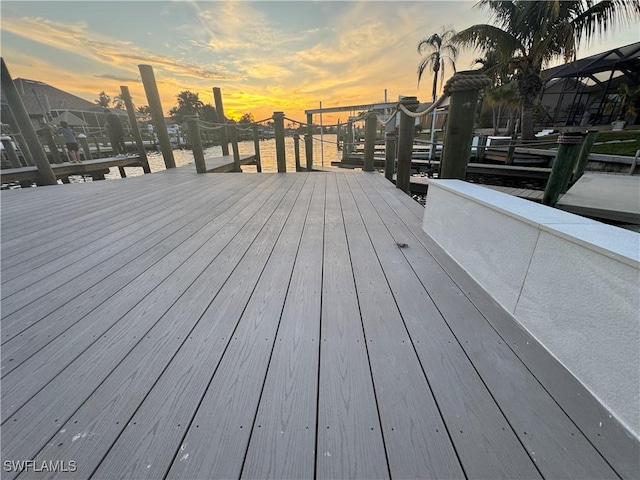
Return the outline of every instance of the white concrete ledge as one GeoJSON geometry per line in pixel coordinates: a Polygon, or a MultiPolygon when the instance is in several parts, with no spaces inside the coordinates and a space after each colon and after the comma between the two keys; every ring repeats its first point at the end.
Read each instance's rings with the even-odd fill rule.
{"type": "Polygon", "coordinates": [[[636,435],[640,436],[640,257],[640,234],[608,225],[459,180],[430,180],[422,228],[562,363],[613,413],[636,435]]]}

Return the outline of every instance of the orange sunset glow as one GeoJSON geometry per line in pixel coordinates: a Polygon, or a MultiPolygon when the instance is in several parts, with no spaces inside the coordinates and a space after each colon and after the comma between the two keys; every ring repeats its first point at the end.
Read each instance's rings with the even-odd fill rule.
{"type": "MultiPolygon", "coordinates": [[[[249,112],[256,120],[268,117],[275,111],[284,111],[288,117],[305,121],[304,110],[312,108],[359,104],[382,101],[386,89],[390,102],[400,95],[416,95],[421,100],[430,101],[430,77],[426,74],[418,89],[416,69],[421,57],[415,49],[419,41],[446,26],[459,30],[476,23],[488,22],[487,13],[467,1],[437,2],[225,2],[161,1],[108,2],[96,1],[32,2],[2,0],[2,54],[13,77],[41,81],[93,102],[102,90],[112,97],[119,93],[121,85],[129,86],[136,107],[147,104],[138,69],[139,63],[153,66],[165,113],[176,104],[176,94],[185,90],[196,92],[204,103],[213,103],[212,87],[221,87],[227,117],[236,119],[249,112]]],[[[637,40],[637,28],[627,27],[597,44],[582,46],[579,57],[637,40]]],[[[459,70],[471,69],[477,52],[465,51],[456,62],[459,70]]],[[[326,115],[327,122],[335,121],[339,116],[326,115]]]]}

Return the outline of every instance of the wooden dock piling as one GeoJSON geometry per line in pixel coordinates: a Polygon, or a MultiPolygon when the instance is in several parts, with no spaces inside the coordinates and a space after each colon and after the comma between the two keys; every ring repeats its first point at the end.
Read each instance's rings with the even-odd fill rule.
{"type": "Polygon", "coordinates": [[[44,141],[47,145],[52,158],[54,163],[58,164],[63,163],[63,159],[61,154],[57,143],[54,137],[53,132],[51,127],[47,125],[39,129],[37,132],[42,137],[44,141]]]}
{"type": "MultiPolygon", "coordinates": [[[[218,123],[222,123],[226,124],[226,118],[224,114],[224,110],[221,92],[221,89],[218,87],[213,87],[214,102],[218,119],[218,123]]],[[[220,131],[220,139],[222,150],[224,156],[229,155],[229,143],[227,127],[225,125],[220,131]]]]}
{"type": "Polygon", "coordinates": [[[252,127],[254,146],[256,169],[258,173],[261,173],[262,171],[260,155],[260,141],[259,137],[258,126],[254,124],[252,127]]]}
{"type": "Polygon", "coordinates": [[[365,135],[364,158],[364,166],[363,171],[370,172],[374,170],[374,159],[375,143],[377,131],[377,114],[374,112],[368,112],[365,119],[365,135]]]}
{"type": "MultiPolygon", "coordinates": [[[[398,155],[397,170],[396,187],[407,193],[410,191],[410,178],[414,136],[415,130],[415,119],[401,110],[398,140],[398,155]]],[[[419,104],[418,99],[412,96],[401,98],[400,104],[411,112],[415,112],[419,104]]]]}
{"type": "Polygon", "coordinates": [[[469,72],[457,72],[447,83],[445,89],[450,95],[449,113],[445,135],[445,140],[441,157],[439,178],[448,179],[457,179],[466,180],[466,168],[469,161],[470,151],[472,142],[476,108],[478,100],[479,92],[482,88],[490,83],[488,77],[473,71],[469,72]]]}
{"type": "Polygon", "coordinates": [[[121,86],[121,98],[123,99],[127,111],[133,137],[135,141],[140,161],[145,174],[150,173],[150,169],[143,140],[139,129],[131,96],[127,86],[121,86]]]}
{"type": "Polygon", "coordinates": [[[307,114],[307,132],[305,136],[305,153],[306,157],[307,171],[312,171],[313,167],[313,114],[307,114]]]}
{"type": "Polygon", "coordinates": [[[198,123],[198,117],[194,115],[184,117],[188,127],[188,135],[191,146],[197,173],[206,173],[206,166],[198,123]]]}
{"type": "Polygon", "coordinates": [[[241,167],[239,150],[238,143],[237,124],[230,124],[229,129],[230,139],[232,147],[234,168],[233,171],[236,172],[242,172],[241,167]]]}
{"type": "Polygon", "coordinates": [[[583,174],[585,170],[586,166],[588,162],[590,152],[593,146],[598,135],[598,130],[589,130],[586,132],[586,136],[583,141],[573,169],[573,182],[577,181],[583,174]]]}
{"type": "Polygon", "coordinates": [[[385,132],[385,169],[384,173],[387,180],[392,181],[394,173],[395,165],[396,143],[397,137],[395,132],[385,132]]]}
{"type": "Polygon", "coordinates": [[[562,189],[568,184],[574,162],[580,151],[584,136],[581,132],[566,132],[557,137],[558,149],[545,190],[542,202],[545,205],[554,206],[563,192],[562,189]]]}
{"type": "Polygon", "coordinates": [[[286,172],[285,140],[284,139],[284,118],[285,116],[283,112],[274,112],[272,117],[274,122],[275,138],[276,149],[277,169],[280,174],[286,172]]]}
{"type": "Polygon", "coordinates": [[[36,132],[27,113],[19,93],[16,88],[3,58],[0,58],[1,68],[0,82],[3,93],[7,102],[13,113],[21,133],[24,137],[25,141],[30,147],[30,152],[36,164],[39,174],[39,179],[38,183],[42,185],[56,185],[57,181],[56,177],[47,158],[46,154],[39,140],[36,132]]]}
{"type": "Polygon", "coordinates": [[[92,156],[91,152],[86,135],[82,134],[79,134],[77,138],[80,147],[82,148],[85,160],[92,160],[92,156]]]}
{"type": "Polygon", "coordinates": [[[159,142],[165,165],[167,169],[176,167],[170,140],[164,118],[164,112],[162,107],[153,69],[150,65],[138,65],[148,102],[153,124],[159,142]]]}
{"type": "Polygon", "coordinates": [[[300,172],[303,171],[300,161],[300,150],[299,141],[300,137],[298,133],[296,132],[293,137],[294,141],[294,146],[295,164],[296,172],[300,172]]]}

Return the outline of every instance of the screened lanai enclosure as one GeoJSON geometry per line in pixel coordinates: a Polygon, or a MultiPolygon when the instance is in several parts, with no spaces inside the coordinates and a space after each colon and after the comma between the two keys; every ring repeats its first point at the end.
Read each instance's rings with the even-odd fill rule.
{"type": "Polygon", "coordinates": [[[621,117],[627,120],[629,125],[640,125],[638,97],[627,99],[626,107],[636,104],[634,109],[624,108],[623,99],[619,93],[620,86],[626,84],[630,92],[640,87],[640,41],[629,45],[617,48],[549,69],[543,73],[545,83],[542,95],[538,120],[541,125],[555,126],[570,125],[606,125],[621,117]]]}

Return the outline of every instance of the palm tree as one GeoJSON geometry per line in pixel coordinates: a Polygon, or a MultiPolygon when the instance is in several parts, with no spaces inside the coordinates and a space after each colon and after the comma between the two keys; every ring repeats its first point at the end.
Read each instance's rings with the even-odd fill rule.
{"type": "Polygon", "coordinates": [[[108,108],[111,102],[111,100],[110,96],[105,93],[105,91],[99,92],[99,96],[97,100],[95,100],[95,103],[101,107],[106,108],[108,108]]]}
{"type": "Polygon", "coordinates": [[[640,16],[640,0],[541,0],[537,1],[517,0],[480,0],[476,6],[490,9],[497,26],[484,24],[475,25],[456,34],[452,41],[462,46],[471,47],[484,51],[495,50],[503,64],[509,65],[517,81],[521,107],[522,139],[533,139],[533,105],[542,89],[541,69],[551,60],[561,56],[566,61],[575,60],[578,47],[582,39],[589,41],[597,34],[602,35],[619,23],[636,21],[640,16]]]}
{"type": "Polygon", "coordinates": [[[448,60],[451,64],[455,73],[456,69],[455,64],[458,54],[458,49],[451,41],[455,34],[454,29],[443,29],[441,34],[436,33],[420,41],[417,47],[418,53],[422,55],[426,52],[427,54],[420,63],[417,70],[418,76],[418,86],[425,70],[429,66],[433,71],[434,75],[432,93],[433,101],[436,102],[438,77],[440,73],[441,89],[445,68],[445,61],[448,60]]]}

